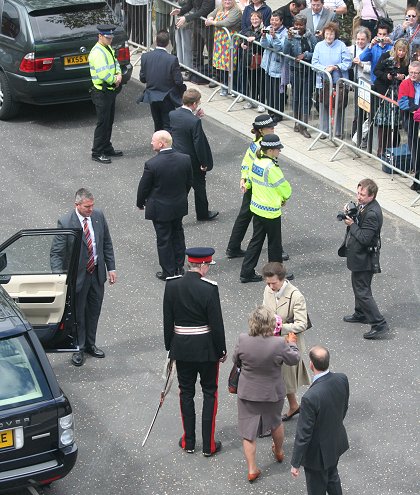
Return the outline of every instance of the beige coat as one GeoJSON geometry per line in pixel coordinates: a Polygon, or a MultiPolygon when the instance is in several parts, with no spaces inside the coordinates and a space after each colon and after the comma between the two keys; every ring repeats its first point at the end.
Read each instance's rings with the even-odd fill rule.
{"type": "Polygon", "coordinates": [[[298,387],[310,384],[309,374],[302,357],[305,353],[304,331],[306,330],[307,322],[307,315],[306,302],[300,291],[293,285],[289,282],[279,300],[277,299],[274,292],[267,285],[264,292],[263,305],[271,309],[277,314],[281,316],[283,321],[283,326],[281,334],[283,336],[290,332],[296,333],[297,339],[297,344],[301,357],[299,363],[294,366],[283,365],[282,373],[286,386],[286,393],[288,394],[297,392],[298,387]],[[285,323],[290,318],[294,318],[294,323],[285,323]],[[290,302],[290,310],[288,315],[289,304],[290,302]]]}

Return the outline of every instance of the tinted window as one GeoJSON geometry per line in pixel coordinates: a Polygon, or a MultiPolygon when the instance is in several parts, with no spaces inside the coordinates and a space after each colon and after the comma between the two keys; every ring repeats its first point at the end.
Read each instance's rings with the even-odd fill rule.
{"type": "Polygon", "coordinates": [[[52,398],[42,369],[38,361],[24,335],[20,336],[0,340],[0,410],[24,404],[52,398]]]}
{"type": "Polygon", "coordinates": [[[18,13],[17,9],[6,0],[4,3],[3,14],[2,12],[1,30],[1,34],[12,38],[16,38],[20,31],[20,25],[18,13]]]}

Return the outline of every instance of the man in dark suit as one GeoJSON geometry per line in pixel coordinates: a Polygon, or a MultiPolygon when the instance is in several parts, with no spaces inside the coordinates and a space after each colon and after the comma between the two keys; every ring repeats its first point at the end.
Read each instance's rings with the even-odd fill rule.
{"type": "Polygon", "coordinates": [[[203,456],[210,457],[221,449],[221,441],[215,441],[215,424],[217,409],[219,362],[225,362],[227,355],[223,320],[217,283],[205,278],[211,264],[215,264],[212,258],[214,248],[193,248],[186,250],[189,268],[183,277],[174,277],[167,280],[163,302],[164,332],[165,347],[169,354],[169,358],[176,361],[177,372],[180,392],[180,401],[182,421],[184,432],[178,445],[188,453],[193,453],[195,448],[195,427],[196,419],[194,401],[196,379],[199,373],[203,396],[202,424],[203,456]]]}
{"type": "Polygon", "coordinates": [[[306,0],[292,0],[284,6],[276,10],[282,15],[283,19],[283,25],[288,29],[294,25],[294,17],[306,8],[306,0]]]}
{"type": "Polygon", "coordinates": [[[306,16],[307,20],[307,26],[306,24],[307,31],[311,32],[317,36],[319,40],[323,38],[321,33],[324,26],[330,22],[336,22],[336,17],[335,12],[324,7],[324,0],[311,0],[311,7],[302,10],[301,14],[306,16]]]}
{"type": "Polygon", "coordinates": [[[333,373],[329,371],[329,352],[325,347],[315,346],[309,351],[310,367],[314,374],[313,383],[303,396],[301,402],[291,463],[291,475],[296,478],[299,474],[299,467],[304,466],[308,495],[342,495],[341,483],[337,468],[339,458],[349,447],[347,435],[343,422],[348,408],[349,394],[349,383],[346,375],[341,373],[333,373]]]}
{"type": "Polygon", "coordinates": [[[171,112],[169,116],[174,148],[179,152],[190,155],[193,173],[193,183],[197,220],[203,221],[212,220],[220,213],[217,211],[209,211],[206,190],[206,172],[210,171],[213,167],[213,162],[212,153],[206,136],[202,127],[201,118],[205,113],[199,107],[201,99],[201,92],[191,88],[185,91],[183,98],[183,106],[180,108],[171,112]]]}
{"type": "Polygon", "coordinates": [[[188,214],[188,194],[192,184],[192,170],[189,156],[176,152],[172,148],[172,137],[167,131],[159,131],[154,133],[151,142],[153,150],[157,152],[157,155],[145,163],[144,171],[138,187],[137,198],[137,207],[141,210],[146,209],[145,218],[152,221],[156,232],[158,256],[162,271],[156,273],[157,278],[164,280],[168,277],[183,273],[183,268],[185,256],[185,241],[182,220],[184,216],[188,214]]]}
{"type": "MultiPolygon", "coordinates": [[[[84,352],[98,358],[105,358],[104,352],[96,346],[96,340],[97,326],[100,314],[104,293],[104,285],[107,279],[107,271],[109,282],[112,286],[116,281],[115,260],[113,246],[107,223],[102,211],[94,209],[94,198],[92,192],[82,187],[75,194],[75,209],[68,213],[58,221],[58,228],[82,228],[83,232],[76,284],[76,314],[78,326],[78,337],[79,351],[73,354],[72,363],[76,366],[82,366],[84,362],[84,352]]],[[[56,236],[51,248],[51,268],[61,270],[69,252],[64,237],[56,236]]]]}
{"type": "Polygon", "coordinates": [[[379,260],[380,236],[383,220],[382,210],[376,199],[378,188],[377,184],[371,179],[364,179],[358,183],[357,189],[358,211],[357,215],[354,219],[347,216],[344,222],[347,226],[346,236],[343,243],[338,252],[339,256],[347,257],[347,266],[351,273],[352,286],[355,298],[355,309],[354,314],[346,316],[342,320],[351,323],[367,323],[371,325],[371,330],[362,335],[367,339],[377,339],[382,337],[389,329],[388,325],[378,308],[371,291],[371,284],[374,273],[380,273],[379,260]]]}
{"type": "Polygon", "coordinates": [[[166,48],[170,42],[170,37],[167,31],[162,30],[157,33],[156,40],[156,49],[150,52],[144,53],[141,58],[140,81],[146,84],[146,89],[137,101],[151,104],[150,105],[155,131],[162,130],[170,131],[169,116],[169,112],[182,105],[182,95],[186,88],[183,79],[177,57],[167,52],[166,48]]]}

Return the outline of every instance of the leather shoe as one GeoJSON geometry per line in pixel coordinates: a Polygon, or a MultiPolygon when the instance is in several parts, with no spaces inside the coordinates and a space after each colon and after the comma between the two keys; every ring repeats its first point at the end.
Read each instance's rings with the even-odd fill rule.
{"type": "Polygon", "coordinates": [[[353,315],[348,315],[343,317],[343,321],[345,322],[352,323],[360,323],[364,324],[368,323],[364,316],[360,315],[360,316],[356,314],[351,314],[353,315]]]}
{"type": "Polygon", "coordinates": [[[324,134],[320,136],[320,140],[326,140],[327,139],[327,135],[324,134]]]}
{"type": "MultiPolygon", "coordinates": [[[[211,81],[208,85],[209,88],[214,88],[219,86],[219,84],[216,84],[218,83],[212,81],[212,83],[211,81]]],[[[207,80],[206,83],[204,84],[207,84],[207,80]]]]}
{"type": "Polygon", "coordinates": [[[87,353],[94,357],[99,358],[103,358],[105,357],[105,353],[95,345],[93,345],[91,346],[86,348],[85,351],[87,353]]]}
{"type": "Polygon", "coordinates": [[[302,135],[306,138],[311,138],[311,134],[308,132],[307,128],[301,128],[301,131],[300,131],[302,135]]]}
{"type": "Polygon", "coordinates": [[[161,280],[164,281],[166,281],[167,277],[171,276],[168,274],[163,273],[165,272],[159,271],[157,272],[156,273],[156,277],[161,280]]]}
{"type": "Polygon", "coordinates": [[[100,163],[109,164],[112,162],[111,159],[104,155],[92,155],[92,160],[96,161],[100,163]]]}
{"type": "Polygon", "coordinates": [[[290,281],[293,280],[295,279],[293,278],[295,278],[293,273],[287,273],[286,275],[286,279],[290,281]]]}
{"type": "Polygon", "coordinates": [[[237,250],[232,250],[228,249],[226,250],[226,254],[228,258],[237,258],[244,257],[245,255],[245,251],[240,248],[237,250]]]}
{"type": "Polygon", "coordinates": [[[84,355],[83,351],[80,351],[73,353],[71,361],[74,366],[82,366],[84,363],[84,355]]]}
{"type": "Polygon", "coordinates": [[[264,279],[263,278],[260,274],[255,273],[249,277],[240,277],[240,281],[241,283],[260,282],[264,279]]]}
{"type": "Polygon", "coordinates": [[[114,149],[110,152],[106,152],[105,154],[106,156],[119,157],[123,156],[123,151],[114,149]]]}
{"type": "Polygon", "coordinates": [[[217,453],[222,449],[222,445],[221,441],[215,441],[215,447],[216,447],[214,451],[209,453],[207,452],[203,452],[203,456],[208,457],[210,457],[217,453]]]}
{"type": "Polygon", "coordinates": [[[284,414],[281,419],[282,419],[283,422],[287,422],[288,421],[294,416],[300,413],[300,407],[299,407],[290,415],[284,414]]]}
{"type": "Polygon", "coordinates": [[[219,211],[208,211],[208,216],[205,218],[198,218],[198,221],[209,221],[213,220],[219,215],[219,211]]]}
{"type": "Polygon", "coordinates": [[[187,448],[182,446],[182,436],[179,440],[178,444],[181,449],[186,450],[184,451],[190,454],[193,454],[195,450],[193,449],[195,448],[190,449],[192,448],[187,448]]]}
{"type": "Polygon", "coordinates": [[[253,473],[248,473],[248,481],[251,483],[255,481],[261,474],[261,470],[257,470],[257,472],[253,473]]]}
{"type": "Polygon", "coordinates": [[[388,326],[379,329],[375,328],[372,328],[367,332],[363,334],[363,338],[371,340],[380,339],[390,330],[388,326]]]}
{"type": "Polygon", "coordinates": [[[282,255],[282,261],[288,261],[289,259],[289,255],[285,252],[283,250],[282,255]]]}
{"type": "Polygon", "coordinates": [[[276,445],[272,444],[272,451],[277,461],[278,462],[280,463],[284,461],[285,456],[284,451],[280,451],[279,453],[275,450],[275,446],[276,445]]]}

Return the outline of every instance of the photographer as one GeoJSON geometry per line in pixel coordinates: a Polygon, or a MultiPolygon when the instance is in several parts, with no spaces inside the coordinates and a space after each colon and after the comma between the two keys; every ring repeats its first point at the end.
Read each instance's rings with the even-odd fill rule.
{"type": "Polygon", "coordinates": [[[389,330],[388,324],[379,310],[373,297],[371,289],[372,278],[374,273],[380,273],[379,261],[380,235],[383,219],[381,207],[376,200],[378,185],[371,179],[362,179],[357,187],[358,212],[353,216],[346,215],[344,221],[347,227],[345,238],[338,251],[338,255],[347,258],[347,266],[351,273],[352,286],[355,298],[355,310],[352,315],[344,316],[343,321],[351,323],[365,323],[371,325],[371,329],[362,335],[366,339],[379,339],[389,330]]]}

